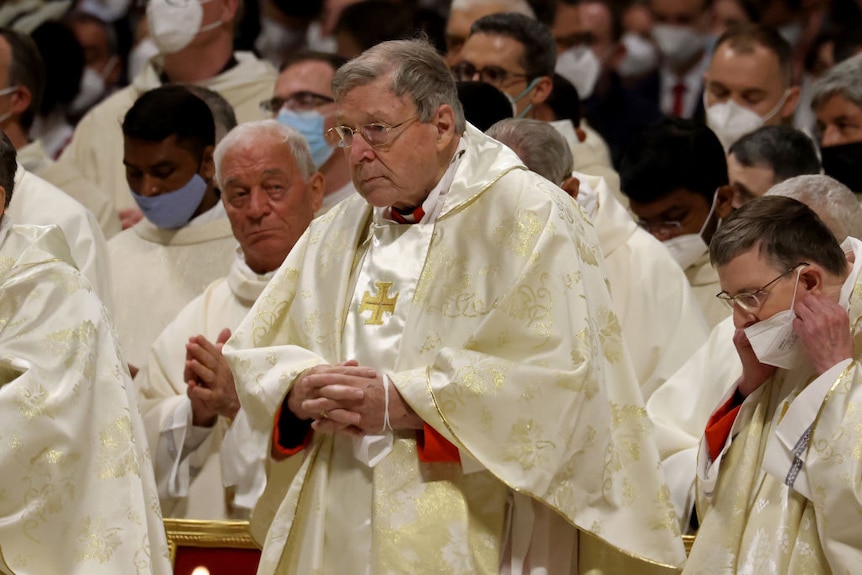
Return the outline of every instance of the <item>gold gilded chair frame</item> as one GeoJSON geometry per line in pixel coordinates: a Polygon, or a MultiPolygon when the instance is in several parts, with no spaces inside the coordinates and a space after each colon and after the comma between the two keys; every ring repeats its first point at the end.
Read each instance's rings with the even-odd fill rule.
{"type": "Polygon", "coordinates": [[[250,534],[248,521],[217,521],[165,518],[164,523],[170,554],[171,565],[174,566],[178,546],[179,547],[250,549],[260,549],[259,545],[253,540],[250,534]]]}

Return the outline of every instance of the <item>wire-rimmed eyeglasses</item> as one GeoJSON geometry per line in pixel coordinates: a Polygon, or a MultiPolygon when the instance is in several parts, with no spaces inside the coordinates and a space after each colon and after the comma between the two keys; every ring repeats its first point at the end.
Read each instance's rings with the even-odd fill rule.
{"type": "Polygon", "coordinates": [[[801,266],[808,266],[809,264],[804,262],[800,262],[790,268],[760,288],[752,292],[744,292],[731,297],[725,290],[715,295],[730,307],[737,305],[744,311],[752,314],[758,312],[770,293],[767,289],[781,279],[801,266]]]}

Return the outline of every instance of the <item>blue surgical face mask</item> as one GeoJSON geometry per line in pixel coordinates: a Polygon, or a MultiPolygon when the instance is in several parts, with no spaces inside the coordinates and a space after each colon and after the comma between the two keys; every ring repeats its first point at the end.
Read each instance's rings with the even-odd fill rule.
{"type": "Polygon", "coordinates": [[[301,134],[309,145],[315,167],[319,169],[331,156],[335,149],[326,141],[324,131],[324,117],[316,110],[296,112],[284,107],[278,113],[277,120],[282,124],[295,130],[301,134]]]}
{"type": "Polygon", "coordinates": [[[517,111],[517,102],[533,89],[537,84],[541,78],[534,78],[524,90],[515,97],[505,94],[512,105],[514,119],[518,119],[522,118],[532,109],[533,105],[531,102],[520,114],[517,111]]]}
{"type": "Polygon", "coordinates": [[[148,220],[158,227],[166,229],[177,229],[187,224],[200,204],[207,189],[207,183],[199,174],[195,174],[185,185],[174,191],[154,196],[144,196],[131,192],[134,199],[148,220]]]}

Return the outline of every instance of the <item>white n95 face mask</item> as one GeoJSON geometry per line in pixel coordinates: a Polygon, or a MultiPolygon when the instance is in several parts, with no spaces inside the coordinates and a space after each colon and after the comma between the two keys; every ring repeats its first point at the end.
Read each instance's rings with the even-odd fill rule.
{"type": "Polygon", "coordinates": [[[709,39],[707,35],[687,26],[678,26],[663,24],[656,24],[653,28],[652,34],[662,56],[666,62],[672,66],[686,63],[705,48],[709,39]]]}
{"type": "Polygon", "coordinates": [[[568,49],[558,56],[555,68],[556,72],[574,85],[581,100],[586,99],[591,96],[601,72],[602,65],[591,48],[583,46],[576,46],[568,49]]]}
{"type": "Polygon", "coordinates": [[[704,108],[706,109],[707,125],[718,137],[726,152],[740,138],[758,129],[775,116],[784,104],[790,92],[785,91],[782,97],[779,101],[767,115],[762,117],[755,112],[738,104],[732,99],[706,107],[706,93],[704,93],[704,108]]]}
{"type": "Polygon", "coordinates": [[[658,67],[659,59],[659,54],[655,45],[647,39],[638,34],[631,32],[626,32],[621,39],[626,49],[626,53],[619,65],[617,71],[622,77],[636,77],[643,76],[653,71],[658,67]]]}
{"type": "Polygon", "coordinates": [[[211,0],[149,0],[146,10],[150,36],[162,54],[172,54],[180,51],[189,45],[197,34],[219,27],[223,23],[218,20],[201,28],[203,17],[203,9],[201,5],[211,0]]]}
{"type": "Polygon", "coordinates": [[[697,262],[703,255],[707,253],[709,248],[702,235],[713,214],[717,198],[718,190],[716,190],[708,213],[698,233],[694,234],[685,234],[671,238],[662,242],[665,247],[670,251],[671,255],[684,271],[697,262]]]}
{"type": "Polygon", "coordinates": [[[796,282],[791,303],[789,309],[775,314],[769,318],[752,325],[744,329],[746,335],[758,360],[762,363],[784,369],[791,369],[797,367],[803,359],[803,349],[798,345],[799,337],[793,329],[793,320],[797,317],[793,308],[802,269],[800,268],[797,273],[796,282]]]}

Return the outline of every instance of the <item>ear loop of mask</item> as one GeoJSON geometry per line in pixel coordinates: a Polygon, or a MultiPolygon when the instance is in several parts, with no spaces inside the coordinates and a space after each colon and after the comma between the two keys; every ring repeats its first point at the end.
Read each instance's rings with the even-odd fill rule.
{"type": "MultiPolygon", "coordinates": [[[[703,233],[709,223],[711,218],[714,213],[716,203],[718,195],[718,188],[714,193],[713,199],[710,208],[706,217],[698,233],[701,238],[703,238],[703,233]]],[[[721,226],[721,220],[719,219],[716,230],[721,226]]]]}
{"type": "Polygon", "coordinates": [[[794,311],[795,300],[797,293],[799,281],[801,276],[801,272],[803,271],[804,266],[800,266],[800,267],[797,271],[797,276],[792,297],[791,303],[789,309],[794,311]]]}
{"type": "Polygon", "coordinates": [[[519,114],[515,113],[517,102],[533,89],[537,84],[541,78],[534,78],[524,90],[515,97],[511,98],[513,107],[513,114],[516,119],[521,119],[531,110],[533,106],[532,102],[519,114]]]}

